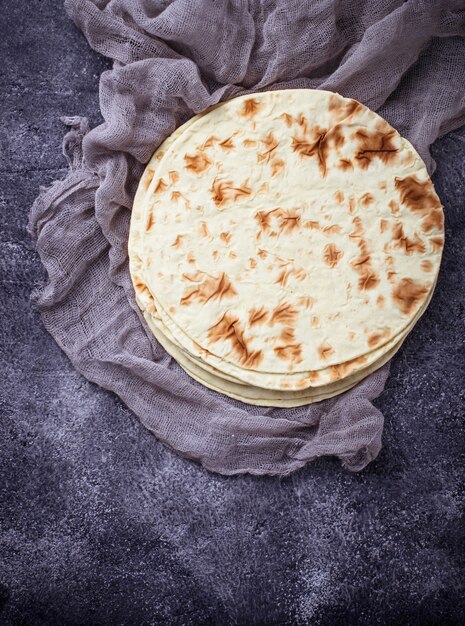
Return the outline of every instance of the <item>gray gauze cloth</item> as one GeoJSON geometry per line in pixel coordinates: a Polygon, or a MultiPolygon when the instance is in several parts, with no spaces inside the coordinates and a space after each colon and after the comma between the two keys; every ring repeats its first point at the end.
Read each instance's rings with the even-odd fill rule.
{"type": "Polygon", "coordinates": [[[72,128],[65,138],[65,150],[71,166],[68,176],[42,192],[32,208],[30,227],[49,282],[34,294],[46,327],[84,377],[117,394],[159,439],[182,456],[197,460],[210,470],[224,474],[287,474],[322,455],[335,455],[348,470],[360,470],[379,454],[384,416],[371,402],[383,391],[389,368],[387,364],[348,392],[328,400],[298,408],[286,409],[253,407],[214,392],[191,380],[151,336],[137,307],[128,269],[127,242],[133,196],[145,165],[159,144],[187,119],[222,100],[257,91],[288,88],[325,89],[356,99],[378,112],[418,149],[431,173],[434,165],[428,147],[437,137],[465,123],[465,17],[462,2],[379,0],[140,0],[67,0],[64,7],[95,50],[114,60],[112,69],[101,74],[100,103],[104,123],[90,131],[84,118],[64,118],[72,128]]]}

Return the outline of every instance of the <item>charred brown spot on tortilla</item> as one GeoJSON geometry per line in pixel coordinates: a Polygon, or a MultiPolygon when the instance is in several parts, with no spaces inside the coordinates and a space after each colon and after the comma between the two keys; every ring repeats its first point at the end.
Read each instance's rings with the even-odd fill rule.
{"type": "Polygon", "coordinates": [[[264,147],[264,151],[257,153],[257,160],[259,163],[264,162],[268,163],[272,157],[274,152],[278,146],[278,142],[276,138],[271,131],[265,137],[260,140],[264,147]]]}
{"type": "Polygon", "coordinates": [[[376,300],[376,303],[379,308],[384,308],[385,300],[384,296],[380,295],[379,295],[376,300]]]}
{"type": "Polygon", "coordinates": [[[189,264],[195,264],[196,260],[196,258],[192,252],[189,252],[187,256],[187,260],[189,264]]]}
{"type": "Polygon", "coordinates": [[[144,306],[149,313],[153,315],[157,315],[157,311],[154,299],[150,291],[143,280],[138,276],[134,276],[134,284],[135,290],[145,298],[144,306]]]}
{"type": "Polygon", "coordinates": [[[154,193],[161,193],[165,191],[168,187],[168,184],[161,178],[156,185],[154,189],[154,193]]]}
{"type": "Polygon", "coordinates": [[[254,368],[258,366],[263,358],[263,353],[259,350],[254,351],[250,349],[244,336],[244,332],[241,326],[239,318],[228,311],[222,316],[216,324],[209,329],[208,334],[208,339],[213,343],[220,341],[229,341],[233,352],[237,357],[240,364],[247,367],[254,368]]]}
{"type": "Polygon", "coordinates": [[[222,141],[218,144],[223,150],[227,150],[228,151],[234,148],[234,143],[232,140],[232,136],[230,136],[222,141]]]}
{"type": "Polygon", "coordinates": [[[387,272],[387,278],[389,282],[394,283],[396,282],[397,272],[391,270],[387,272]]]}
{"type": "Polygon", "coordinates": [[[304,223],[305,228],[307,228],[311,230],[319,230],[320,228],[320,224],[318,221],[310,220],[309,220],[304,223]]]}
{"type": "Polygon", "coordinates": [[[365,193],[360,199],[360,204],[361,204],[363,208],[367,208],[374,202],[374,198],[372,194],[368,193],[365,193]]]}
{"type": "Polygon", "coordinates": [[[329,225],[323,228],[323,233],[327,235],[336,234],[340,233],[342,230],[340,226],[336,224],[332,224],[334,225],[329,225]]]}
{"type": "Polygon", "coordinates": [[[290,277],[294,277],[298,280],[302,280],[306,278],[306,272],[301,268],[293,268],[289,269],[282,269],[277,278],[274,282],[284,287],[286,286],[288,281],[290,277]]]}
{"type": "Polygon", "coordinates": [[[148,189],[153,179],[153,177],[155,174],[155,170],[148,168],[146,171],[146,173],[144,179],[144,185],[146,189],[148,189]]]}
{"type": "Polygon", "coordinates": [[[349,199],[349,213],[352,214],[356,211],[356,202],[354,197],[352,195],[349,199]]]}
{"type": "Polygon", "coordinates": [[[439,252],[443,248],[444,242],[444,238],[441,236],[431,236],[433,237],[429,237],[429,239],[431,246],[433,252],[439,252]]]}
{"type": "Polygon", "coordinates": [[[151,229],[154,224],[154,218],[152,210],[149,210],[148,217],[147,215],[146,230],[147,232],[151,229]]]}
{"type": "MultiPolygon", "coordinates": [[[[318,166],[322,175],[326,177],[327,165],[327,159],[330,148],[329,141],[330,135],[328,131],[318,126],[313,127],[311,136],[294,136],[292,139],[292,148],[294,152],[298,153],[301,158],[307,157],[315,157],[317,160],[318,166]]],[[[332,134],[335,140],[338,136],[338,133],[334,132],[332,134]]]]}
{"type": "Polygon", "coordinates": [[[314,328],[319,328],[320,324],[320,321],[318,316],[312,316],[311,319],[311,326],[314,328]]]}
{"type": "Polygon", "coordinates": [[[230,232],[225,231],[220,233],[220,238],[228,247],[230,244],[232,236],[230,232]]]}
{"type": "Polygon", "coordinates": [[[438,230],[442,230],[444,226],[444,215],[442,209],[432,209],[429,214],[424,217],[421,223],[421,228],[424,233],[428,233],[435,229],[438,230]]]}
{"type": "Polygon", "coordinates": [[[399,204],[394,200],[390,200],[388,204],[389,207],[392,214],[392,215],[396,216],[399,215],[400,211],[399,204]]]}
{"type": "Polygon", "coordinates": [[[334,194],[335,201],[341,204],[344,202],[344,193],[341,191],[336,191],[334,194]]]}
{"type": "Polygon", "coordinates": [[[331,95],[330,97],[328,109],[334,121],[338,123],[348,118],[352,118],[363,109],[363,105],[352,99],[341,99],[341,97],[337,95],[331,95]]]}
{"type": "Polygon", "coordinates": [[[344,172],[355,169],[354,168],[354,167],[351,160],[350,160],[346,158],[340,158],[338,162],[338,168],[344,172]]]}
{"type": "Polygon", "coordinates": [[[248,119],[253,117],[263,108],[264,104],[253,98],[249,98],[244,101],[240,110],[239,115],[248,119]]]}
{"type": "Polygon", "coordinates": [[[224,298],[230,298],[237,295],[237,291],[231,283],[227,275],[223,272],[218,276],[212,276],[206,273],[199,271],[192,275],[183,274],[184,278],[195,284],[187,287],[180,301],[180,305],[187,305],[196,300],[201,303],[206,303],[212,300],[217,300],[221,301],[224,298]]]}
{"type": "Polygon", "coordinates": [[[329,358],[329,357],[335,353],[334,348],[329,344],[330,343],[324,342],[318,346],[317,351],[320,358],[320,359],[325,360],[329,358]]]}
{"type": "Polygon", "coordinates": [[[360,272],[360,278],[359,276],[358,286],[361,291],[364,291],[373,289],[379,284],[380,280],[374,271],[370,268],[366,268],[360,272]]]}
{"type": "Polygon", "coordinates": [[[337,248],[335,244],[331,243],[325,246],[323,252],[323,259],[326,265],[330,267],[330,268],[334,268],[339,262],[343,255],[343,252],[337,248]]]}
{"type": "Polygon", "coordinates": [[[380,232],[383,233],[388,229],[389,224],[388,220],[384,219],[381,219],[380,222],[380,232]]]}
{"type": "Polygon", "coordinates": [[[271,313],[270,321],[269,322],[272,326],[277,323],[284,324],[288,326],[292,326],[295,322],[297,318],[298,314],[297,309],[288,303],[283,303],[277,306],[271,313]]]}
{"type": "Polygon", "coordinates": [[[210,233],[206,222],[201,222],[201,235],[204,237],[211,237],[211,235],[210,233]]]}
{"type": "Polygon", "coordinates": [[[378,159],[384,164],[390,164],[394,162],[398,159],[399,148],[397,135],[395,130],[389,127],[388,123],[382,122],[378,122],[376,130],[371,130],[367,128],[358,130],[354,133],[354,137],[358,143],[358,149],[355,155],[355,161],[361,169],[367,169],[374,159],[378,159]]]}
{"type": "Polygon", "coordinates": [[[255,140],[245,139],[244,139],[242,143],[245,146],[243,147],[250,148],[255,147],[257,143],[255,140]]]}
{"type": "Polygon", "coordinates": [[[279,116],[281,118],[282,118],[287,127],[291,127],[292,126],[293,118],[292,116],[286,113],[284,113],[279,116]]]}
{"type": "Polygon", "coordinates": [[[302,361],[302,345],[299,343],[290,343],[286,345],[278,345],[274,348],[274,352],[279,359],[297,363],[302,361]]]}
{"type": "Polygon", "coordinates": [[[425,272],[430,272],[433,270],[433,266],[432,262],[428,260],[424,260],[421,264],[421,269],[425,272]]]}
{"type": "Polygon", "coordinates": [[[396,285],[392,292],[392,298],[397,307],[405,314],[411,314],[425,298],[428,292],[427,286],[416,281],[410,278],[403,278],[396,285]]]}
{"type": "Polygon", "coordinates": [[[229,258],[233,259],[237,258],[237,254],[233,251],[231,250],[229,254],[229,258]]]}
{"type": "Polygon", "coordinates": [[[215,250],[212,252],[212,256],[215,261],[217,261],[218,260],[220,255],[219,254],[218,250],[215,250]]]}
{"type": "Polygon", "coordinates": [[[339,379],[347,377],[351,373],[359,369],[359,366],[364,364],[367,360],[366,356],[361,356],[348,361],[343,363],[334,365],[329,367],[331,381],[339,380],[339,379]]]}
{"type": "Polygon", "coordinates": [[[248,185],[248,181],[246,181],[240,186],[235,186],[233,182],[229,181],[222,181],[215,178],[210,190],[211,192],[212,198],[216,206],[220,207],[229,202],[233,202],[241,198],[251,195],[252,191],[248,185]]]}
{"type": "Polygon", "coordinates": [[[185,169],[198,175],[204,172],[211,166],[212,162],[205,153],[201,152],[193,155],[184,154],[185,169]]]}
{"type": "Polygon", "coordinates": [[[314,303],[314,299],[312,297],[308,296],[303,296],[298,299],[298,303],[304,307],[308,309],[311,309],[314,303]]]}
{"type": "Polygon", "coordinates": [[[298,209],[280,209],[275,212],[279,220],[279,225],[281,232],[286,233],[292,232],[294,229],[298,229],[300,225],[300,219],[301,221],[300,213],[298,209]]]}
{"type": "Polygon", "coordinates": [[[378,188],[382,190],[386,189],[387,187],[387,181],[380,181],[378,184],[378,188]]]}
{"type": "Polygon", "coordinates": [[[414,212],[417,212],[423,215],[427,214],[430,210],[441,209],[441,204],[434,190],[432,182],[428,179],[424,181],[419,180],[416,175],[410,175],[402,179],[395,177],[395,187],[399,193],[401,203],[414,212]]]}
{"type": "Polygon", "coordinates": [[[284,160],[280,159],[274,159],[271,163],[270,165],[272,173],[272,177],[277,175],[285,169],[286,165],[284,160]]]}
{"type": "Polygon", "coordinates": [[[173,183],[173,184],[179,181],[180,177],[179,173],[177,171],[173,170],[172,170],[168,172],[168,175],[171,183],[173,183]]]}
{"type": "Polygon", "coordinates": [[[201,146],[197,149],[201,151],[211,148],[218,140],[219,139],[215,136],[209,136],[202,146],[201,146]]]}
{"type": "Polygon", "coordinates": [[[252,269],[256,268],[257,264],[257,262],[254,258],[250,257],[249,260],[249,265],[251,269],[252,269]]]}
{"type": "Polygon", "coordinates": [[[416,252],[423,254],[427,248],[419,236],[415,232],[414,239],[411,239],[405,235],[402,223],[398,222],[393,226],[392,233],[393,247],[404,251],[409,256],[416,252]]]}
{"type": "Polygon", "coordinates": [[[260,325],[266,322],[268,318],[268,312],[265,307],[261,306],[252,308],[249,312],[248,320],[249,326],[260,325]]]}
{"type": "Polygon", "coordinates": [[[182,247],[181,246],[185,236],[183,235],[177,235],[177,236],[171,247],[176,248],[182,247]]]}
{"type": "Polygon", "coordinates": [[[361,218],[357,217],[352,218],[352,222],[354,225],[354,229],[349,235],[350,238],[358,238],[363,236],[365,231],[364,230],[361,218]]]}
{"type": "Polygon", "coordinates": [[[181,192],[177,191],[172,191],[171,195],[171,199],[172,201],[177,203],[182,196],[181,192]]]}
{"type": "Polygon", "coordinates": [[[391,333],[391,329],[386,327],[383,330],[377,331],[369,335],[367,339],[367,343],[369,348],[374,348],[374,347],[390,337],[391,333]]]}

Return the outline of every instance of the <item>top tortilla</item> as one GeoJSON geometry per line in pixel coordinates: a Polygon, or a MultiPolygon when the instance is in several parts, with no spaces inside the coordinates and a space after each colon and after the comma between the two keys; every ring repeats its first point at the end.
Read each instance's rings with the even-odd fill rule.
{"type": "Polygon", "coordinates": [[[357,102],[323,91],[289,90],[241,97],[220,105],[190,124],[162,157],[145,199],[145,232],[138,249],[147,281],[163,320],[182,346],[188,337],[197,343],[199,357],[222,367],[280,374],[316,370],[355,359],[384,344],[407,327],[430,293],[439,267],[443,241],[443,212],[421,159],[409,143],[376,114],[357,102]]]}

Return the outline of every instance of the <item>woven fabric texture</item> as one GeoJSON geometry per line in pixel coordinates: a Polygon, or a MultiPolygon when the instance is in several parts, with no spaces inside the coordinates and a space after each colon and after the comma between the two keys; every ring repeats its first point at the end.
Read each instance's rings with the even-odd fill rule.
{"type": "Polygon", "coordinates": [[[94,49],[113,60],[113,68],[100,76],[100,105],[104,123],[90,131],[84,118],[63,118],[70,128],[63,145],[71,167],[67,178],[42,191],[31,209],[30,227],[49,281],[33,294],[46,327],[84,377],[118,394],[160,440],[183,456],[200,461],[207,469],[224,474],[288,474],[315,458],[328,454],[339,458],[345,468],[358,472],[376,457],[381,447],[383,416],[372,402],[383,390],[390,365],[375,372],[350,391],[335,398],[296,409],[265,409],[244,404],[208,390],[188,377],[161,348],[146,327],[135,301],[128,268],[127,241],[133,196],[144,167],[157,146],[180,124],[215,103],[244,93],[283,88],[322,88],[359,100],[383,116],[417,148],[431,173],[435,167],[428,148],[437,137],[465,123],[465,10],[463,2],[379,0],[367,1],[237,0],[66,0],[65,8],[94,49]]]}

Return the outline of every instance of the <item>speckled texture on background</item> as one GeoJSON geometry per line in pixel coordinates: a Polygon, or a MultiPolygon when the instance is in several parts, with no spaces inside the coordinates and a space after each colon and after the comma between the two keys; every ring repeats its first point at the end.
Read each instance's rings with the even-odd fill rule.
{"type": "Polygon", "coordinates": [[[433,178],[446,210],[447,243],[440,279],[431,306],[394,361],[387,387],[378,402],[386,417],[381,455],[360,474],[346,473],[337,461],[319,460],[285,479],[241,477],[228,478],[210,474],[192,462],[181,459],[158,442],[116,397],[94,386],[77,373],[44,328],[29,300],[30,290],[44,280],[42,267],[26,232],[27,216],[39,187],[65,175],[66,163],[59,150],[64,129],[58,120],[61,115],[88,115],[92,125],[98,123],[98,76],[107,66],[67,18],[59,0],[20,0],[3,4],[0,14],[1,163],[0,292],[1,418],[0,469],[0,624],[125,624],[264,624],[328,626],[336,624],[463,624],[465,620],[465,522],[464,518],[465,434],[465,128],[454,132],[435,143],[433,153],[439,165],[433,178]]]}

